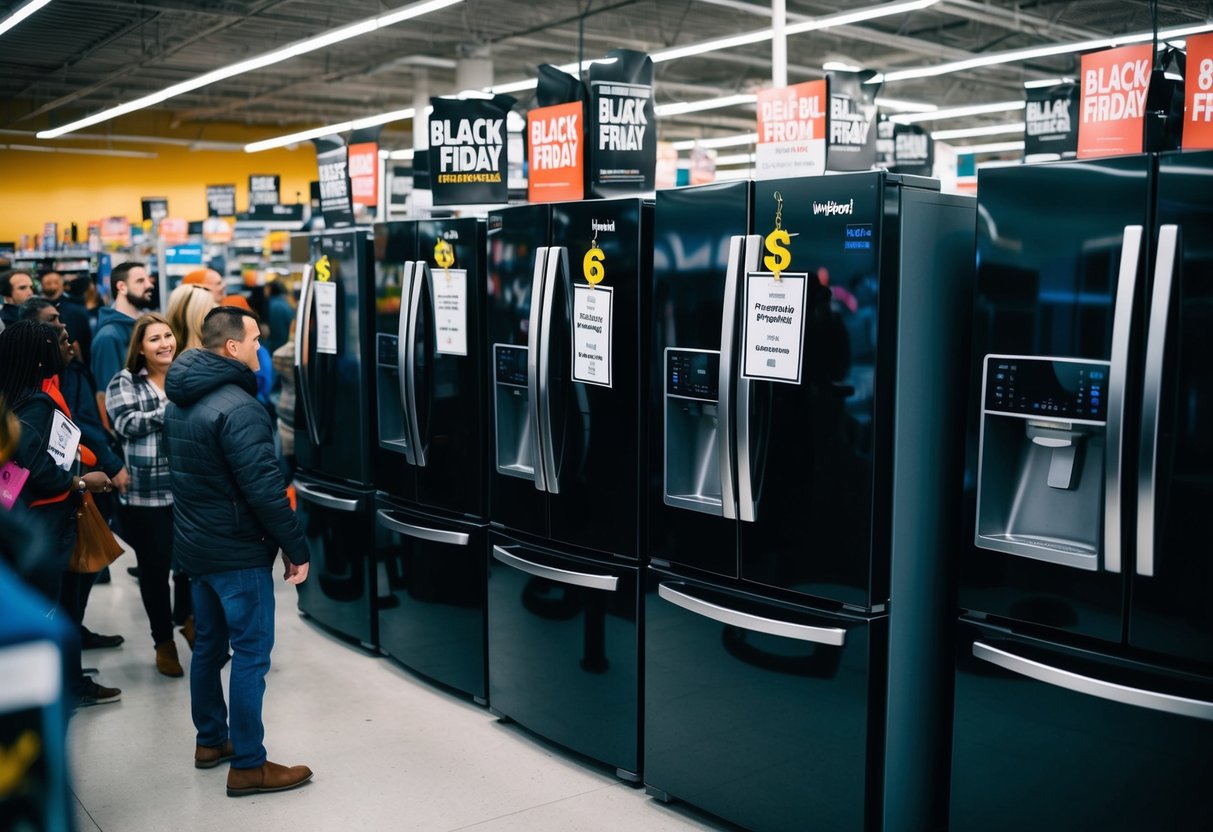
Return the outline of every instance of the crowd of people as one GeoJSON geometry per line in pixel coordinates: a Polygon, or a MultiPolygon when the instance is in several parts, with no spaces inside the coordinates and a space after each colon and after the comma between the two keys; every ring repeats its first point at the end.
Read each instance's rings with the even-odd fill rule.
{"type": "Polygon", "coordinates": [[[152,648],[148,655],[158,673],[175,678],[186,676],[173,631],[177,628],[191,651],[190,690],[196,733],[195,767],[207,769],[231,760],[226,790],[232,796],[293,788],[312,777],[306,766],[284,767],[266,760],[261,723],[262,698],[273,638],[272,565],[281,552],[285,580],[298,584],[307,578],[308,551],[287,495],[286,478],[293,467],[287,433],[292,423],[293,379],[289,370],[275,378],[274,365],[293,352],[293,308],[279,283],[254,298],[260,317],[244,295],[228,295],[222,275],[209,268],[190,273],[168,296],[165,316],[157,312],[156,280],[142,263],[125,262],[111,270],[112,303],[91,314],[83,299],[94,292],[91,277],[7,270],[0,272],[0,422],[6,441],[1,449],[0,555],[4,564],[40,599],[47,618],[64,617],[79,635],[65,655],[65,695],[77,708],[119,702],[122,691],[104,684],[82,665],[81,650],[118,647],[126,638],[92,632],[84,624],[90,591],[109,574],[80,571],[72,557],[87,492],[108,526],[132,551],[152,648]],[[231,662],[228,707],[219,671],[231,662]]]}

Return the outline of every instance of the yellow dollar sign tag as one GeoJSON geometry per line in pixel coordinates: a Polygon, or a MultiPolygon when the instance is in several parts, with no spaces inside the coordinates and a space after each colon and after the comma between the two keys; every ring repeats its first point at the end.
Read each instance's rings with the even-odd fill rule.
{"type": "Polygon", "coordinates": [[[766,235],[765,242],[766,249],[771,253],[764,257],[764,265],[774,276],[776,280],[780,279],[780,274],[789,267],[791,262],[791,254],[786,246],[791,242],[789,232],[783,229],[777,229],[766,235]]]}
{"type": "Polygon", "coordinates": [[[586,281],[591,285],[596,285],[602,281],[605,275],[605,271],[603,263],[605,254],[602,249],[595,246],[587,251],[583,259],[583,271],[586,281]]]}
{"type": "Polygon", "coordinates": [[[328,282],[331,277],[331,265],[327,254],[318,260],[315,265],[314,270],[317,276],[318,282],[328,282]]]}
{"type": "Polygon", "coordinates": [[[435,245],[434,252],[435,262],[441,267],[445,269],[453,265],[455,260],[453,247],[447,241],[439,239],[435,245]]]}

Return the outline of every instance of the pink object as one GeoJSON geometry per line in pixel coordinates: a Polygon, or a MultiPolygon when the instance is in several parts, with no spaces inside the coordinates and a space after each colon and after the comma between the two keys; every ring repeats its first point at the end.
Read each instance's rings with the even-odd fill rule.
{"type": "Polygon", "coordinates": [[[7,510],[11,510],[17,499],[29,475],[29,471],[10,461],[0,467],[0,506],[7,510]]]}

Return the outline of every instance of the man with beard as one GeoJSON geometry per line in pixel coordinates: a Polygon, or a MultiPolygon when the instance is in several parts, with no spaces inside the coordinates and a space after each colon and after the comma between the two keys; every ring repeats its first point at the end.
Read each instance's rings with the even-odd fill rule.
{"type": "MultiPolygon", "coordinates": [[[[59,312],[62,323],[66,326],[74,344],[77,357],[88,367],[90,361],[92,336],[89,321],[88,313],[82,302],[71,296],[66,290],[67,286],[63,275],[55,271],[48,271],[40,277],[41,295],[50,301],[59,312]]],[[[82,282],[81,289],[89,280],[88,275],[78,275],[72,283],[73,289],[77,280],[82,282]]]]}
{"type": "Polygon", "coordinates": [[[104,391],[112,378],[123,369],[135,321],[143,311],[152,309],[154,284],[143,263],[125,262],[112,269],[111,279],[115,297],[112,307],[101,309],[91,348],[91,367],[94,379],[99,390],[104,391]]]}

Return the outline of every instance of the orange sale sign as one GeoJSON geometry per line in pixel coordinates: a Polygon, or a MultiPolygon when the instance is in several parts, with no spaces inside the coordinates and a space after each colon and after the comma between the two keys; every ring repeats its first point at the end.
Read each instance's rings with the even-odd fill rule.
{"type": "Polygon", "coordinates": [[[584,102],[574,102],[531,110],[528,114],[529,160],[528,199],[532,202],[545,202],[579,200],[584,197],[585,157],[582,139],[584,135],[584,102]]]}
{"type": "Polygon", "coordinates": [[[1183,149],[1213,149],[1213,33],[1192,36],[1187,39],[1187,76],[1185,80],[1185,110],[1182,143],[1183,149]]]}
{"type": "Polygon", "coordinates": [[[1087,158],[1138,153],[1143,151],[1144,114],[1152,67],[1153,49],[1149,43],[1084,54],[1081,60],[1081,120],[1079,126],[1077,156],[1087,158]]]}

